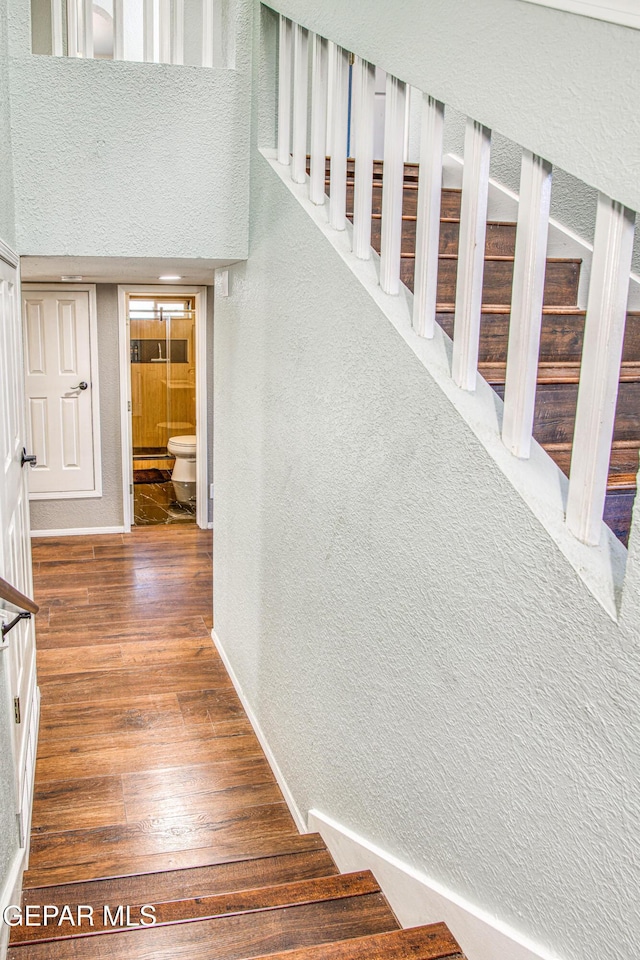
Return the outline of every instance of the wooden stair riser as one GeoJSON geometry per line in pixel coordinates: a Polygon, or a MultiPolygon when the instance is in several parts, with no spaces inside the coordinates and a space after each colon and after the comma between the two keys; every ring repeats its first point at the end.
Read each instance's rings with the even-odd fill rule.
{"type": "MultiPolygon", "coordinates": [[[[515,238],[516,225],[509,223],[492,223],[487,224],[485,251],[485,256],[514,256],[515,238]]],[[[458,255],[459,220],[442,220],[440,226],[440,240],[439,251],[440,255],[458,255]]],[[[417,219],[404,219],[402,225],[402,243],[401,248],[403,254],[415,254],[416,227],[417,219]]],[[[373,217],[372,222],[371,245],[379,254],[381,246],[381,217],[373,217]]]]}
{"type": "MultiPolygon", "coordinates": [[[[546,267],[544,303],[556,306],[570,306],[575,305],[577,298],[580,265],[577,261],[561,260],[549,260],[546,267]]],[[[511,301],[513,274],[513,260],[489,260],[484,261],[483,301],[484,305],[508,305],[511,301]]],[[[457,259],[439,259],[437,298],[439,303],[454,303],[456,294],[457,266],[457,259]]],[[[413,291],[414,259],[401,258],[401,280],[413,291]]]]}
{"type": "MultiPolygon", "coordinates": [[[[542,318],[539,358],[542,363],[561,363],[565,361],[579,364],[581,360],[585,317],[583,313],[565,315],[545,313],[542,318]]],[[[493,363],[506,363],[510,318],[508,313],[496,314],[484,313],[482,317],[479,356],[480,362],[493,363]]],[[[622,362],[629,363],[640,363],[640,314],[630,313],[627,319],[622,362]]],[[[454,317],[452,312],[447,313],[439,312],[436,318],[439,324],[449,336],[453,337],[454,317]]]]}
{"type": "MultiPolygon", "coordinates": [[[[572,442],[578,389],[578,384],[566,384],[537,384],[533,431],[535,439],[543,445],[572,442]]],[[[614,429],[614,441],[634,441],[640,438],[640,381],[620,383],[614,429]]],[[[500,396],[504,396],[504,384],[497,384],[493,387],[500,396]]]]}

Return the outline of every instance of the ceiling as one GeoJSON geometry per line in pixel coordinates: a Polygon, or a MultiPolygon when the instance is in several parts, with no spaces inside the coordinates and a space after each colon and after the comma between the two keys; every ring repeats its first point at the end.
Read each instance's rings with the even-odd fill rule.
{"type": "Polygon", "coordinates": [[[82,277],[82,282],[99,283],[157,283],[162,275],[179,275],[181,284],[213,285],[215,269],[238,261],[235,260],[146,258],[78,257],[53,257],[23,256],[21,260],[21,280],[26,281],[61,282],[63,276],[82,277]]]}

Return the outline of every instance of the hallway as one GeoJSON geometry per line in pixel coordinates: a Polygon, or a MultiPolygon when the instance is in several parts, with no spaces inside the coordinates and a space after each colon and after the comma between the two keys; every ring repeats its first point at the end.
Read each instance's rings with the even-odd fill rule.
{"type": "Polygon", "coordinates": [[[42,608],[37,621],[38,671],[42,700],[28,886],[208,864],[238,851],[260,853],[264,846],[298,833],[211,640],[212,610],[212,536],[194,526],[134,529],[131,534],[33,541],[35,595],[42,608]]]}
{"type": "Polygon", "coordinates": [[[294,960],[366,960],[383,956],[392,960],[464,960],[458,944],[443,923],[402,930],[373,875],[367,870],[341,875],[318,833],[300,835],[211,638],[212,536],[194,526],[136,528],[130,535],[36,540],[33,547],[35,593],[38,603],[38,670],[42,698],[29,869],[24,877],[22,904],[25,922],[12,926],[9,960],[227,960],[266,957],[294,960]],[[27,908],[36,921],[27,922],[27,908]]]}

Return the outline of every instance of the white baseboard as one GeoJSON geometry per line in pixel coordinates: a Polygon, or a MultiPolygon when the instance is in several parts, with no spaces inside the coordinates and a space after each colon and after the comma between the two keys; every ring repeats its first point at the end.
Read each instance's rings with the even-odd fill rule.
{"type": "Polygon", "coordinates": [[[50,537],[81,536],[86,536],[106,534],[116,534],[128,532],[123,525],[118,526],[94,527],[76,528],[54,529],[31,530],[31,538],[50,537]]]}
{"type": "MultiPolygon", "coordinates": [[[[0,918],[5,908],[12,904],[20,904],[25,849],[20,848],[16,853],[10,867],[4,884],[0,893],[0,918]]],[[[0,960],[4,960],[8,946],[10,927],[0,921],[0,960]]]]}
{"type": "Polygon", "coordinates": [[[409,927],[442,921],[446,923],[469,960],[559,960],[558,955],[540,947],[494,916],[480,909],[437,882],[315,809],[309,812],[309,830],[320,833],[341,872],[371,869],[402,926],[409,927]]]}
{"type": "Polygon", "coordinates": [[[296,803],[263,731],[245,695],[241,685],[227,656],[220,640],[213,629],[211,635],[217,650],[225,666],[244,709],[269,763],[293,818],[301,834],[309,831],[302,813],[296,803]]]}

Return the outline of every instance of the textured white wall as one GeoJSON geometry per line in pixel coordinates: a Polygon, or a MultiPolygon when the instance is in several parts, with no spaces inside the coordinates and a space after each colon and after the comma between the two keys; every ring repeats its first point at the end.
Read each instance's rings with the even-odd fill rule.
{"type": "MultiPolygon", "coordinates": [[[[622,615],[614,623],[557,549],[472,432],[258,152],[252,156],[250,260],[230,268],[231,297],[215,303],[215,629],[302,812],[314,806],[567,960],[619,960],[639,953],[640,805],[636,788],[640,762],[639,546],[632,537],[622,615]]],[[[270,83],[273,65],[261,55],[260,72],[270,83]]]]}
{"type": "Polygon", "coordinates": [[[9,76],[7,52],[7,0],[0,0],[0,238],[6,243],[13,247],[15,240],[15,227],[13,193],[13,168],[11,151],[10,108],[7,94],[9,82],[9,76]]]}
{"type": "Polygon", "coordinates": [[[328,0],[280,0],[272,5],[278,10],[482,122],[507,137],[535,151],[567,171],[635,209],[640,209],[640,72],[637,68],[640,51],[640,31],[513,0],[397,0],[352,0],[347,4],[328,0]]]}
{"type": "Polygon", "coordinates": [[[234,70],[30,56],[28,6],[21,0],[11,0],[9,23],[11,110],[18,252],[22,254],[231,258],[246,256],[248,205],[248,144],[250,117],[250,3],[245,0],[233,5],[229,26],[241,51],[234,70]]]}

